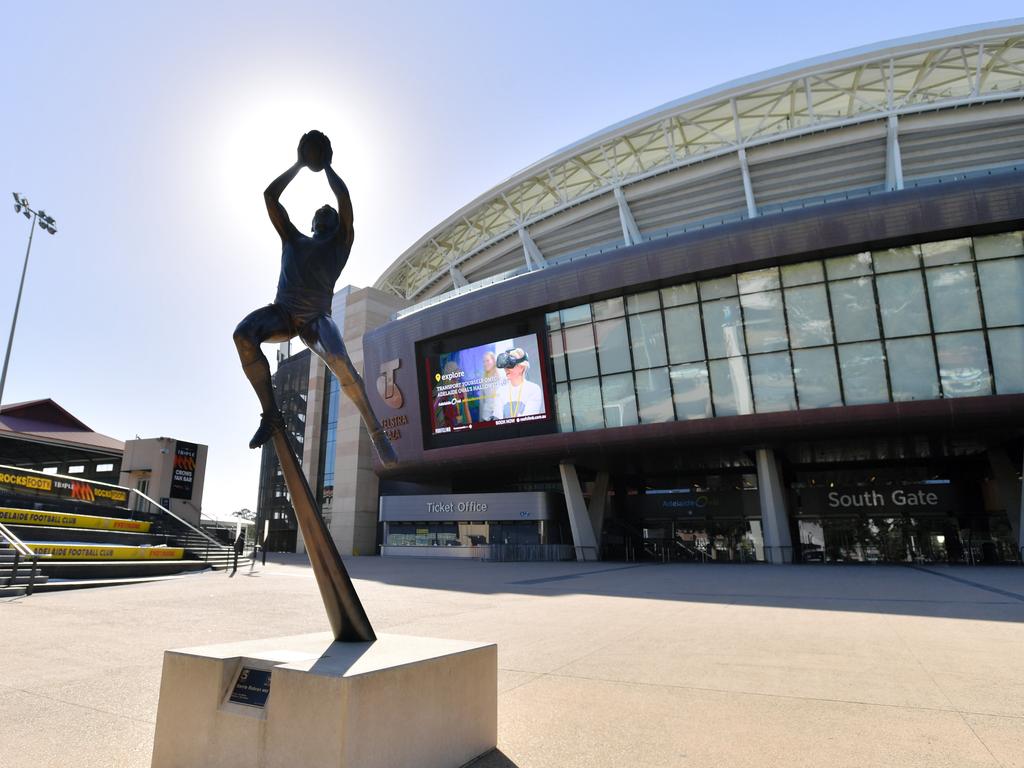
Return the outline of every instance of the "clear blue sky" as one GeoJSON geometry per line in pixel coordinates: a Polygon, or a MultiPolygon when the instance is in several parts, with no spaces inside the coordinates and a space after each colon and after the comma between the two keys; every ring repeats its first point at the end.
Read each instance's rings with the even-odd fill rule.
{"type": "MultiPolygon", "coordinates": [[[[5,7],[0,43],[4,64],[0,134],[1,194],[18,191],[59,219],[60,234],[36,238],[4,402],[51,396],[95,429],[120,438],[167,435],[210,445],[204,508],[218,513],[256,504],[259,456],[245,446],[257,424],[258,405],[239,369],[230,331],[246,312],[273,299],[280,245],[265,215],[260,192],[290,162],[300,133],[316,126],[333,137],[336,168],[349,183],[354,199],[358,239],[340,284],[369,285],[400,253],[431,227],[494,184],[566,144],[634,114],[716,84],[814,56],[897,37],[1019,16],[1020,2],[878,1],[851,3],[518,2],[514,3],[269,3],[252,0],[234,3],[57,2],[5,7]]],[[[6,342],[28,225],[9,208],[0,218],[0,346],[6,342]]],[[[304,172],[284,199],[296,223],[304,224],[329,194],[322,176],[304,172]]]]}

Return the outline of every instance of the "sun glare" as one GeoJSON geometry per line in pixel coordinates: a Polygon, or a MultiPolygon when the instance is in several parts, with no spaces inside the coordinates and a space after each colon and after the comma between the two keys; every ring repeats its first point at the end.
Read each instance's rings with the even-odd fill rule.
{"type": "MultiPolygon", "coordinates": [[[[373,132],[358,94],[330,88],[317,89],[306,86],[300,90],[268,87],[230,99],[225,105],[215,146],[208,147],[210,168],[221,200],[226,200],[231,227],[255,228],[264,235],[265,212],[261,193],[271,181],[295,161],[298,142],[302,134],[315,128],[330,136],[334,156],[333,167],[345,180],[356,197],[366,200],[377,196],[376,177],[371,167],[381,159],[379,134],[373,132]]],[[[324,176],[304,169],[287,189],[282,200],[294,224],[301,231],[308,234],[314,212],[325,203],[336,204],[324,176]]]]}

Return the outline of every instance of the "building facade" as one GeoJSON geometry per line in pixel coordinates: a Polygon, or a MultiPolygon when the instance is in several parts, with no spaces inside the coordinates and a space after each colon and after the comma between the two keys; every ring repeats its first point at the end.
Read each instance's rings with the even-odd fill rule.
{"type": "Polygon", "coordinates": [[[375,287],[413,304],[363,338],[364,371],[374,407],[391,431],[401,464],[382,474],[383,545],[389,553],[453,554],[456,548],[507,544],[506,522],[530,523],[528,502],[501,522],[479,507],[481,494],[555,493],[563,502],[565,515],[548,514],[551,525],[563,525],[577,557],[746,562],[1012,562],[1020,560],[1024,398],[1024,25],[982,26],[890,42],[774,70],[675,102],[600,132],[535,164],[439,224],[386,271],[375,287]],[[390,498],[424,497],[400,514],[390,498]]]}

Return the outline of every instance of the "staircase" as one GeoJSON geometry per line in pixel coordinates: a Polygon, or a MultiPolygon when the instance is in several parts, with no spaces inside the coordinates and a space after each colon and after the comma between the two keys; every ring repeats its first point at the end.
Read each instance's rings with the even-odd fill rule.
{"type": "Polygon", "coordinates": [[[47,582],[47,577],[40,573],[36,555],[29,549],[5,526],[0,523],[0,597],[11,597],[30,594],[36,588],[47,582]]]}
{"type": "MultiPolygon", "coordinates": [[[[185,574],[208,569],[221,570],[234,566],[233,546],[182,519],[137,490],[17,468],[0,466],[0,476],[6,481],[0,487],[0,591],[0,595],[123,584],[178,578],[185,574]]],[[[250,557],[242,555],[238,560],[239,567],[249,562],[250,557]]]]}

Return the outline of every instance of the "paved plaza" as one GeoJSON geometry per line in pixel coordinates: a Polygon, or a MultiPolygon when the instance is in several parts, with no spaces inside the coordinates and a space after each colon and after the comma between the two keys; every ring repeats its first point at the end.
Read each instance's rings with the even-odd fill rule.
{"type": "MultiPolygon", "coordinates": [[[[499,645],[499,751],[474,764],[479,768],[607,766],[858,766],[1024,766],[1024,568],[655,565],[615,563],[504,564],[359,558],[347,561],[377,632],[492,641],[499,645]]],[[[149,766],[163,649],[326,630],[326,621],[312,573],[301,556],[283,556],[251,573],[206,573],[159,583],[0,600],[0,762],[6,768],[149,766]]]]}

